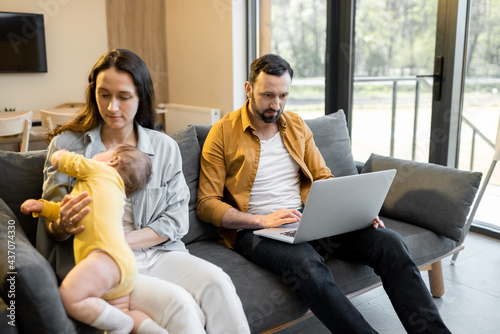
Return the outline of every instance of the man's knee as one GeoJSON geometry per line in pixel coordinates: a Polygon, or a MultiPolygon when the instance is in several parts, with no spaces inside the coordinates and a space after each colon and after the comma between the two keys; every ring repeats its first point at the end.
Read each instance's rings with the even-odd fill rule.
{"type": "Polygon", "coordinates": [[[396,251],[405,250],[403,251],[408,252],[408,249],[403,239],[400,234],[395,231],[387,229],[384,229],[380,234],[381,236],[379,242],[380,244],[386,248],[390,249],[394,249],[396,251]]]}

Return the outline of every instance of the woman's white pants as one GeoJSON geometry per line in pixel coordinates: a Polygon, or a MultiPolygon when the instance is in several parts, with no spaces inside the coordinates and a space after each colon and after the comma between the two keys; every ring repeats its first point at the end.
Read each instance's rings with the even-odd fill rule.
{"type": "Polygon", "coordinates": [[[145,268],[139,263],[139,273],[136,284],[131,296],[131,309],[138,309],[148,314],[159,324],[173,334],[190,333],[229,334],[250,333],[249,326],[240,301],[233,284],[229,277],[222,269],[215,265],[186,252],[170,251],[162,254],[160,258],[153,266],[145,268]]]}

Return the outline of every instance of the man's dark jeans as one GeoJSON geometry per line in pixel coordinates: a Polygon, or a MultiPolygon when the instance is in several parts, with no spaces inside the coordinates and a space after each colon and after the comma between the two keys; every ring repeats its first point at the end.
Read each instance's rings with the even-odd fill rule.
{"type": "Polygon", "coordinates": [[[412,260],[407,248],[399,234],[388,229],[378,229],[369,228],[313,242],[293,245],[253,235],[253,230],[239,230],[235,250],[257,264],[281,276],[283,281],[298,293],[318,319],[333,333],[376,333],[335,283],[332,273],[324,262],[324,256],[331,256],[346,261],[363,263],[372,267],[381,278],[384,287],[400,320],[408,333],[451,333],[444,324],[429,292],[422,279],[418,269],[412,260]]]}

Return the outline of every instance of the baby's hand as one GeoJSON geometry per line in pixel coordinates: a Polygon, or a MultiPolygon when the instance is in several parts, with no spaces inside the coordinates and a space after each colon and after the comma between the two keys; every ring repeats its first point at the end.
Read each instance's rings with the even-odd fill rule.
{"type": "Polygon", "coordinates": [[[35,213],[39,213],[43,210],[44,204],[34,199],[29,199],[24,202],[21,206],[21,212],[24,214],[29,214],[35,212],[35,213]]]}
{"type": "Polygon", "coordinates": [[[61,149],[59,150],[54,152],[51,157],[51,163],[57,170],[59,166],[59,162],[61,158],[64,153],[69,152],[67,149],[61,149]]]}

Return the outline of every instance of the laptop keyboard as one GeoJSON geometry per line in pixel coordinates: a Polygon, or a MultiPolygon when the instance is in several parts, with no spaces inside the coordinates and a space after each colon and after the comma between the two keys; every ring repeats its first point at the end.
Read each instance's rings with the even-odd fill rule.
{"type": "Polygon", "coordinates": [[[279,234],[291,237],[295,237],[297,230],[293,230],[291,231],[282,232],[279,234]]]}

